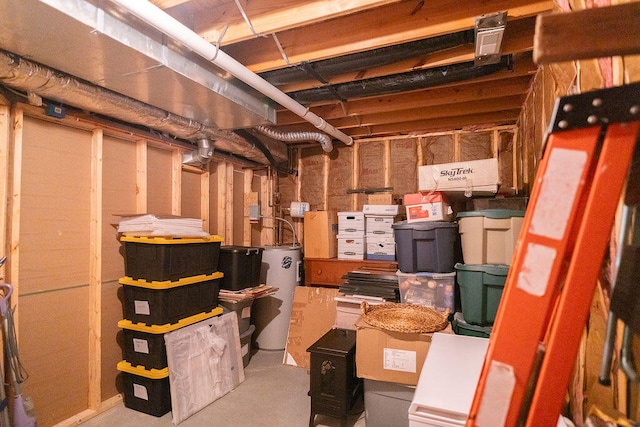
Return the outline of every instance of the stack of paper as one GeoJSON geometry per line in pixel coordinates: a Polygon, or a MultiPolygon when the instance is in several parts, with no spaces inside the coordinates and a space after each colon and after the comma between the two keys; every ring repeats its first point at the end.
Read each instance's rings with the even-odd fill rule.
{"type": "Polygon", "coordinates": [[[126,215],[122,217],[118,225],[118,232],[126,235],[145,236],[162,236],[185,237],[208,237],[209,233],[203,231],[203,220],[194,218],[187,218],[171,215],[141,214],[137,215],[126,215]]]}

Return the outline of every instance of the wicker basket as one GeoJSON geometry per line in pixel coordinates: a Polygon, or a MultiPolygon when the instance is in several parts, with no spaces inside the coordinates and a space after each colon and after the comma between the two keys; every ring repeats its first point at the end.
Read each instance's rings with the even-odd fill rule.
{"type": "Polygon", "coordinates": [[[423,306],[415,304],[399,303],[387,303],[373,306],[369,306],[368,302],[364,301],[360,303],[364,321],[372,326],[391,331],[407,333],[431,333],[440,331],[444,329],[448,326],[448,312],[441,313],[433,309],[423,306]]]}

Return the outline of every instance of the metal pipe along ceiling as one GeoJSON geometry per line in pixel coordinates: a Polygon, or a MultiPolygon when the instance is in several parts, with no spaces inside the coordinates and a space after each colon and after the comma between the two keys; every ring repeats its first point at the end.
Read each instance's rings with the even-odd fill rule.
{"type": "Polygon", "coordinates": [[[156,6],[146,1],[110,0],[125,10],[147,23],[217,66],[223,69],[284,107],[321,130],[350,146],[354,139],[338,130],[324,120],[265,80],[213,45],[156,6]]]}

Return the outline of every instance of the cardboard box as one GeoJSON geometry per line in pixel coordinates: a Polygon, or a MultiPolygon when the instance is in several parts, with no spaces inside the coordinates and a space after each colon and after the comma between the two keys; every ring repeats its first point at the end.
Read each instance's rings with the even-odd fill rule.
{"type": "Polygon", "coordinates": [[[428,221],[451,221],[453,218],[453,211],[449,205],[445,202],[437,202],[433,203],[426,203],[414,205],[409,205],[405,206],[407,222],[428,221]]]}
{"type": "Polygon", "coordinates": [[[400,211],[400,206],[392,204],[386,205],[377,205],[365,204],[362,211],[366,215],[390,215],[392,216],[397,215],[400,211]]]}
{"type": "Polygon", "coordinates": [[[421,192],[440,191],[451,192],[471,192],[472,195],[494,194],[497,192],[499,181],[498,160],[495,158],[463,162],[423,166],[418,167],[418,190],[421,192]]]}
{"type": "MultiPolygon", "coordinates": [[[[374,327],[366,323],[361,315],[355,325],[357,333],[356,338],[356,360],[357,376],[361,378],[412,385],[416,386],[434,333],[422,334],[394,332],[374,327]]],[[[441,333],[453,333],[450,324],[441,333]]]]}
{"type": "Polygon", "coordinates": [[[283,364],[306,368],[310,368],[310,354],[307,349],[333,327],[335,322],[337,301],[335,299],[339,294],[338,288],[329,288],[313,286],[295,286],[285,354],[283,360],[283,364]]]}
{"type": "Polygon", "coordinates": [[[416,205],[429,203],[444,202],[448,202],[447,198],[445,194],[439,191],[432,191],[434,192],[412,193],[408,193],[403,196],[403,203],[405,206],[410,205],[416,205]]]}
{"type": "Polygon", "coordinates": [[[374,205],[389,205],[393,204],[393,197],[392,193],[389,192],[387,193],[367,194],[367,204],[374,205]]]}
{"type": "Polygon", "coordinates": [[[338,235],[342,237],[362,237],[365,233],[365,220],[364,213],[360,212],[338,212],[338,235]]]}
{"type": "Polygon", "coordinates": [[[337,232],[337,215],[335,211],[306,211],[304,214],[304,233],[303,240],[304,256],[310,258],[335,258],[337,255],[337,244],[336,240],[337,232]]]}
{"type": "Polygon", "coordinates": [[[394,216],[388,215],[366,215],[365,223],[366,235],[369,236],[383,236],[387,235],[393,237],[394,232],[392,226],[396,222],[401,221],[403,217],[398,215],[394,216]]]}
{"type": "Polygon", "coordinates": [[[371,235],[366,237],[366,258],[369,259],[387,261],[395,261],[395,240],[393,234],[388,235],[375,236],[371,235]]]}
{"type": "Polygon", "coordinates": [[[343,237],[342,235],[338,235],[337,238],[338,245],[337,256],[338,259],[356,259],[360,260],[364,259],[364,255],[366,251],[366,246],[365,239],[364,235],[360,237],[343,237]]]}

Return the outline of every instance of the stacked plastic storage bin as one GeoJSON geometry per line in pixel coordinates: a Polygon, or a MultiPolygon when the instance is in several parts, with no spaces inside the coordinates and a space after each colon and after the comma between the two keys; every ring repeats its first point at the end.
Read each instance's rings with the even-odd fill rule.
{"type": "Polygon", "coordinates": [[[453,313],[455,306],[454,296],[455,292],[455,248],[457,241],[458,227],[455,222],[437,221],[425,221],[410,223],[402,221],[393,225],[395,236],[399,271],[397,273],[399,282],[400,298],[401,303],[414,303],[453,313]]]}
{"type": "Polygon", "coordinates": [[[237,315],[243,361],[243,367],[247,366],[251,358],[251,339],[256,327],[251,322],[251,314],[254,298],[250,296],[235,292],[260,285],[260,276],[261,272],[263,248],[231,245],[221,247],[220,252],[219,269],[224,275],[221,281],[221,289],[234,292],[233,298],[224,295],[220,296],[220,305],[233,312],[237,315]]]}
{"type": "Polygon", "coordinates": [[[166,238],[122,236],[120,240],[124,244],[125,276],[120,279],[124,319],[117,324],[122,330],[123,361],[119,362],[117,367],[122,373],[122,383],[125,407],[159,417],[171,411],[171,401],[166,349],[163,334],[223,313],[223,309],[217,305],[222,275],[218,270],[221,239],[218,235],[201,238],[166,238]]]}
{"type": "Polygon", "coordinates": [[[461,306],[462,311],[455,314],[453,322],[454,331],[458,334],[485,337],[489,337],[503,291],[514,250],[523,221],[524,211],[503,209],[488,209],[458,213],[459,230],[462,246],[463,263],[456,263],[457,279],[460,290],[461,306]]]}

